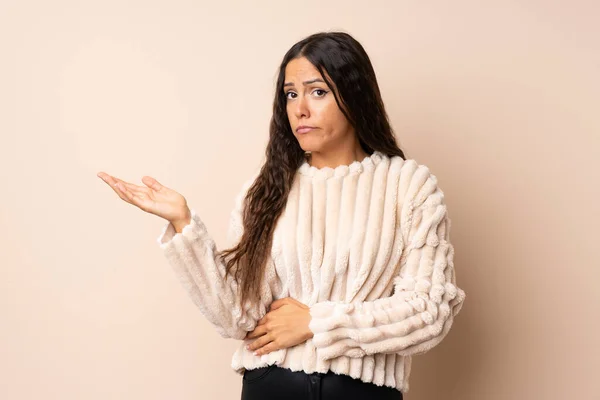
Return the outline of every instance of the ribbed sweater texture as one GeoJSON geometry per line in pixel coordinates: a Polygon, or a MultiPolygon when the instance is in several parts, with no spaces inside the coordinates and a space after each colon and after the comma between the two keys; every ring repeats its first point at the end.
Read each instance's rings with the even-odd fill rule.
{"type": "MultiPolygon", "coordinates": [[[[232,358],[231,367],[239,374],[251,369],[273,364],[296,371],[345,374],[362,381],[396,388],[404,393],[408,392],[412,356],[426,352],[438,344],[448,333],[465,299],[465,292],[457,286],[453,261],[454,249],[449,238],[450,222],[443,193],[429,168],[412,160],[375,151],[363,160],[335,167],[316,168],[305,161],[298,169],[283,212],[276,222],[271,250],[261,288],[261,302],[240,306],[237,297],[237,284],[230,274],[225,280],[225,266],[217,257],[217,246],[196,210],[191,208],[191,222],[178,234],[170,222],[165,225],[157,240],[169,264],[194,303],[222,337],[241,340],[232,358]],[[244,346],[256,339],[243,339],[266,313],[273,300],[291,297],[309,306],[311,318],[309,328],[315,336],[298,345],[257,357],[244,346]]],[[[243,232],[242,211],[245,196],[256,175],[243,184],[231,210],[227,240],[228,247],[238,243],[243,232]]]]}

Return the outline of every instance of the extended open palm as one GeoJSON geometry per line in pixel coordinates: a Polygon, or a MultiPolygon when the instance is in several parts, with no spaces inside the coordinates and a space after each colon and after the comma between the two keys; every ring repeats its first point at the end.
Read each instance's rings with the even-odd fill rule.
{"type": "Polygon", "coordinates": [[[158,216],[180,226],[185,225],[190,219],[191,214],[184,196],[173,190],[161,184],[155,179],[146,175],[141,179],[145,186],[139,186],[122,180],[100,171],[97,176],[110,186],[117,194],[120,198],[128,203],[133,205],[144,211],[158,216]]]}

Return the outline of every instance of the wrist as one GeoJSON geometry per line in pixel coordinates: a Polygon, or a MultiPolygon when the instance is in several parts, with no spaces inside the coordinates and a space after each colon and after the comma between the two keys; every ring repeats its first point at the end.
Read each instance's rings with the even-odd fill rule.
{"type": "Polygon", "coordinates": [[[310,328],[310,322],[312,321],[312,317],[310,314],[310,310],[308,310],[309,317],[308,318],[308,322],[306,326],[306,334],[307,340],[310,339],[312,339],[314,337],[314,333],[310,328]]]}
{"type": "Polygon", "coordinates": [[[177,219],[171,221],[171,223],[175,229],[177,233],[181,233],[184,227],[188,225],[191,221],[191,212],[189,209],[185,209],[187,210],[183,213],[183,216],[177,219]]]}

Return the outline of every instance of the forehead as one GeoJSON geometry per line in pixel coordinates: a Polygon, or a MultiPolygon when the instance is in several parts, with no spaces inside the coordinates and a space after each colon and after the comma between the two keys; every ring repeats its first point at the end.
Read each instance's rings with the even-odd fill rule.
{"type": "Polygon", "coordinates": [[[291,60],[286,66],[285,71],[285,75],[286,81],[292,81],[296,79],[313,78],[323,78],[317,68],[304,57],[291,60]]]}

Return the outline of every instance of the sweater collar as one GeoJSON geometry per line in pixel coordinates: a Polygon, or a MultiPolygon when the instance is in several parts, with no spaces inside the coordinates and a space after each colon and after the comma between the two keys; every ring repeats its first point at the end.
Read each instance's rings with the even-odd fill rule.
{"type": "Polygon", "coordinates": [[[362,161],[354,160],[350,165],[343,164],[333,168],[331,167],[326,167],[318,168],[309,164],[308,160],[304,160],[297,172],[303,175],[318,178],[340,177],[343,176],[360,173],[368,166],[377,165],[385,156],[384,154],[376,150],[372,154],[365,157],[362,161]]]}

